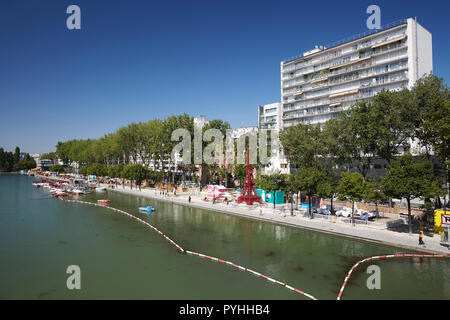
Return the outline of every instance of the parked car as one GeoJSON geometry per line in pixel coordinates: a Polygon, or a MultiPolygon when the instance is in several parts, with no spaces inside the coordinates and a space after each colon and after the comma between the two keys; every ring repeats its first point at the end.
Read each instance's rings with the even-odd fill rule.
{"type": "Polygon", "coordinates": [[[377,216],[377,212],[375,211],[367,211],[361,210],[360,215],[360,219],[363,220],[372,220],[376,218],[377,216]]]}
{"type": "Polygon", "coordinates": [[[350,217],[352,213],[352,210],[350,208],[346,207],[341,207],[340,209],[336,211],[336,216],[350,217]]]}

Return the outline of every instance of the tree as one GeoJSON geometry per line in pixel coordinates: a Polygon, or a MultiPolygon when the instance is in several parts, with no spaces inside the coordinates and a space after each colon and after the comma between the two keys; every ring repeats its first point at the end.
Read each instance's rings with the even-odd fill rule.
{"type": "Polygon", "coordinates": [[[35,159],[27,160],[23,159],[25,160],[21,160],[13,166],[17,170],[28,170],[34,168],[36,168],[36,162],[33,160],[35,159]]]}
{"type": "Polygon", "coordinates": [[[87,173],[87,166],[83,166],[85,167],[81,167],[78,171],[79,174],[86,175],[87,173]]]}
{"type": "Polygon", "coordinates": [[[450,93],[448,88],[443,79],[436,77],[432,73],[419,79],[415,84],[411,91],[414,98],[414,102],[411,115],[415,122],[415,136],[427,150],[427,156],[432,149],[439,158],[444,168],[444,182],[450,200],[450,188],[447,187],[450,180],[449,172],[450,156],[450,93]]]}
{"type": "Polygon", "coordinates": [[[312,167],[320,167],[320,161],[325,159],[321,156],[324,152],[324,146],[320,138],[321,133],[319,124],[316,126],[308,124],[307,125],[301,124],[296,124],[298,125],[289,127],[280,133],[280,141],[283,148],[283,151],[291,166],[301,169],[312,167]]]}
{"type": "Polygon", "coordinates": [[[354,214],[354,206],[355,202],[363,199],[366,193],[366,187],[363,176],[359,173],[355,172],[351,173],[352,172],[344,172],[342,175],[342,179],[337,189],[338,191],[338,195],[339,199],[344,200],[350,200],[352,203],[352,214],[351,216],[352,224],[355,225],[354,214]]]}
{"type": "Polygon", "coordinates": [[[324,177],[320,182],[319,180],[319,185],[317,191],[318,195],[322,198],[326,198],[330,199],[330,211],[333,216],[335,212],[333,206],[333,199],[337,194],[337,188],[339,184],[340,180],[340,178],[336,172],[332,170],[327,170],[325,171],[324,172],[324,177]]]}
{"type": "Polygon", "coordinates": [[[366,188],[364,198],[367,201],[372,201],[375,203],[377,215],[378,215],[378,204],[379,202],[387,199],[387,196],[383,193],[382,188],[382,187],[379,183],[375,182],[366,182],[366,188]]]}
{"type": "MultiPolygon", "coordinates": [[[[141,186],[142,182],[148,178],[149,174],[149,172],[147,168],[139,164],[135,164],[131,165],[131,164],[124,167],[123,174],[124,177],[131,180],[135,180],[137,185],[139,186],[139,190],[141,190],[141,186]]],[[[132,182],[131,184],[131,189],[132,187],[132,182]]]]}
{"type": "Polygon", "coordinates": [[[356,161],[356,163],[358,170],[364,178],[367,176],[370,165],[374,157],[375,157],[377,148],[376,141],[377,124],[368,116],[371,111],[371,105],[366,101],[359,101],[350,109],[342,113],[341,117],[342,125],[344,129],[344,137],[346,140],[344,144],[346,153],[348,158],[356,161]]]}
{"type": "Polygon", "coordinates": [[[97,163],[95,163],[88,166],[86,172],[88,175],[105,176],[109,175],[108,174],[108,171],[104,165],[97,163]]]}
{"type": "Polygon", "coordinates": [[[273,192],[274,197],[273,202],[274,206],[274,210],[275,210],[276,204],[276,191],[279,190],[283,181],[282,175],[278,173],[274,173],[274,174],[260,176],[257,180],[257,185],[264,190],[269,192],[273,192]]]}
{"type": "Polygon", "coordinates": [[[436,180],[433,175],[433,171],[431,162],[422,158],[414,158],[409,154],[405,154],[388,166],[388,171],[382,179],[383,192],[389,196],[400,199],[405,198],[408,206],[408,214],[409,234],[412,235],[411,204],[410,206],[411,199],[418,198],[432,198],[438,195],[441,191],[436,180]]]}
{"type": "Polygon", "coordinates": [[[52,172],[62,173],[64,172],[64,168],[60,165],[57,164],[53,165],[48,169],[52,172]]]}
{"type": "MultiPolygon", "coordinates": [[[[448,104],[450,96],[449,90],[443,79],[437,77],[430,73],[417,80],[411,91],[414,101],[410,111],[410,115],[414,122],[414,137],[419,139],[421,143],[426,149],[428,154],[432,148],[436,148],[433,144],[438,144],[447,149],[448,155],[449,143],[449,120],[448,104]]],[[[440,149],[438,145],[438,150],[440,149]]]]}
{"type": "Polygon", "coordinates": [[[20,148],[17,146],[15,149],[13,157],[13,160],[14,164],[20,161],[20,148]]]}
{"type": "Polygon", "coordinates": [[[246,177],[246,165],[242,164],[236,164],[233,169],[233,173],[234,179],[239,181],[239,185],[241,188],[245,185],[244,184],[246,177]]]}
{"type": "Polygon", "coordinates": [[[287,196],[291,204],[291,216],[293,216],[293,197],[294,193],[298,192],[298,188],[297,184],[295,180],[295,176],[291,174],[283,174],[282,177],[282,182],[280,186],[280,188],[287,196]]]}
{"type": "Polygon", "coordinates": [[[309,203],[308,212],[309,216],[312,220],[313,217],[312,210],[312,205],[311,198],[318,193],[320,184],[326,179],[325,174],[321,171],[315,168],[305,168],[297,171],[295,178],[295,183],[298,189],[304,194],[308,196],[308,205],[309,203]]]}
{"type": "Polygon", "coordinates": [[[54,152],[48,152],[50,153],[45,153],[40,156],[40,159],[47,159],[52,160],[55,164],[57,160],[57,154],[54,152]]]}
{"type": "Polygon", "coordinates": [[[413,102],[413,97],[410,91],[406,88],[396,92],[383,90],[375,96],[369,107],[370,112],[366,114],[371,124],[371,128],[375,133],[374,137],[375,141],[375,155],[380,158],[385,160],[390,164],[399,153],[399,151],[410,149],[409,139],[413,136],[414,126],[411,115],[411,106],[413,102]]]}

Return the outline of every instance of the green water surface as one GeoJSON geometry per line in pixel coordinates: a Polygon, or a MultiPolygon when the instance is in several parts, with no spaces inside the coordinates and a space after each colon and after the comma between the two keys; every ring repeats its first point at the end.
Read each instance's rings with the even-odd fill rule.
{"type": "MultiPolygon", "coordinates": [[[[147,227],[123,215],[101,208],[65,202],[51,198],[46,191],[32,186],[32,178],[15,175],[0,175],[0,299],[307,299],[302,296],[265,280],[223,264],[180,253],[161,236],[147,227]],[[65,284],[69,275],[65,272],[69,265],[78,265],[81,270],[81,290],[69,290],[65,284]]],[[[91,202],[101,198],[111,199],[110,206],[120,208],[138,216],[160,229],[185,249],[228,260],[287,283],[320,299],[335,299],[348,269],[361,258],[375,255],[411,252],[404,249],[389,247],[296,228],[277,225],[206,210],[201,210],[149,199],[107,191],[102,194],[92,194],[79,197],[91,202]],[[149,215],[140,214],[137,209],[142,205],[154,205],[157,211],[149,215]]],[[[369,290],[366,285],[368,263],[357,268],[344,293],[343,299],[450,299],[450,262],[440,259],[398,259],[372,262],[381,268],[381,290],[369,290]]]]}

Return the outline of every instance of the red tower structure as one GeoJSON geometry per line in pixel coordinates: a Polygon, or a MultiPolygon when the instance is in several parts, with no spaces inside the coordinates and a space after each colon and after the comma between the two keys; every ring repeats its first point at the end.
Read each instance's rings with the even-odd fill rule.
{"type": "Polygon", "coordinates": [[[235,202],[240,203],[244,202],[248,205],[252,205],[254,202],[263,203],[263,201],[256,191],[256,188],[254,187],[253,170],[252,166],[250,164],[250,148],[248,148],[247,157],[247,168],[246,179],[245,184],[238,199],[235,202]]]}

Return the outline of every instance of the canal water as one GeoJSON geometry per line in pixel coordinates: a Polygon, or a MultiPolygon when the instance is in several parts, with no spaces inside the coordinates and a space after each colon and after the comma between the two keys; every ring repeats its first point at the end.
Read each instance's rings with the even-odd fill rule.
{"type": "MultiPolygon", "coordinates": [[[[0,175],[0,299],[307,299],[278,285],[223,264],[180,253],[161,236],[147,227],[125,216],[106,209],[61,201],[51,198],[46,191],[32,186],[32,178],[15,175],[0,175]],[[81,270],[81,290],[68,290],[66,286],[67,275],[66,270],[69,265],[78,265],[81,270]]],[[[80,198],[91,201],[101,198],[111,199],[110,205],[134,214],[154,225],[185,249],[228,260],[285,282],[320,299],[335,299],[345,276],[352,265],[362,258],[375,255],[412,252],[407,250],[374,244],[306,230],[271,224],[206,210],[201,210],[108,191],[102,194],[91,194],[80,198]],[[137,207],[148,204],[155,205],[156,211],[148,216],[139,213],[137,207]]],[[[399,259],[371,263],[381,267],[381,290],[368,290],[366,283],[369,276],[366,272],[369,263],[357,268],[341,299],[450,299],[450,264],[448,260],[420,259],[399,259]]]]}

